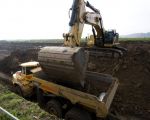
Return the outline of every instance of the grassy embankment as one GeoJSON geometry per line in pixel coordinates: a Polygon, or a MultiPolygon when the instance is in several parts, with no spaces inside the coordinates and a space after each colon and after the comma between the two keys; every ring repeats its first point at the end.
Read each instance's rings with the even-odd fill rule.
{"type": "Polygon", "coordinates": [[[119,38],[120,41],[150,41],[150,38],[119,38]]]}
{"type": "MultiPolygon", "coordinates": [[[[21,120],[53,120],[55,119],[54,116],[49,115],[48,113],[41,109],[40,108],[37,104],[26,100],[17,95],[10,91],[9,91],[8,87],[7,87],[0,83],[0,106],[5,109],[12,114],[21,120]]],[[[10,120],[9,117],[1,113],[0,114],[0,120],[10,120]]]]}

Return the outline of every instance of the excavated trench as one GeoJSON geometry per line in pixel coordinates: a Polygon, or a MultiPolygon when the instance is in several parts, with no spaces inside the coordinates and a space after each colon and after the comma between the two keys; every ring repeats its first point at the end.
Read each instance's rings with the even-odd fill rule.
{"type": "MultiPolygon", "coordinates": [[[[120,60],[119,60],[115,58],[110,59],[106,58],[95,58],[91,57],[89,61],[88,69],[92,71],[96,71],[97,72],[110,74],[118,78],[120,83],[115,97],[110,110],[114,111],[119,114],[126,116],[132,116],[141,119],[150,119],[150,93],[149,95],[150,87],[150,42],[122,42],[121,45],[128,49],[128,52],[126,56],[120,60]]],[[[29,48],[31,49],[21,50],[21,49],[13,51],[10,55],[6,56],[3,54],[4,58],[0,60],[0,71],[9,75],[17,70],[19,68],[17,67],[21,62],[25,62],[33,60],[37,60],[37,49],[33,49],[29,48]]]]}

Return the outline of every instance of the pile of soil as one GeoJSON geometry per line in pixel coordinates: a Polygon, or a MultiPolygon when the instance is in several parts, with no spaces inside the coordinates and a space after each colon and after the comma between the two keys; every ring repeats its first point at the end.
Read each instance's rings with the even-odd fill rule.
{"type": "Polygon", "coordinates": [[[150,87],[150,42],[123,42],[121,45],[128,49],[128,53],[127,54],[123,59],[119,60],[115,59],[99,58],[98,59],[90,58],[90,63],[92,67],[89,68],[93,70],[98,72],[111,74],[119,79],[120,84],[113,102],[112,106],[112,110],[118,112],[119,114],[126,115],[135,116],[141,118],[150,119],[150,93],[149,95],[150,87]],[[121,64],[116,64],[119,63],[121,64]]]}
{"type": "Polygon", "coordinates": [[[7,57],[6,57],[0,61],[0,71],[7,74],[10,74],[17,71],[19,68],[19,64],[25,62],[32,61],[36,61],[38,56],[37,57],[38,51],[39,50],[35,49],[19,50],[19,49],[14,51],[7,57]]]}

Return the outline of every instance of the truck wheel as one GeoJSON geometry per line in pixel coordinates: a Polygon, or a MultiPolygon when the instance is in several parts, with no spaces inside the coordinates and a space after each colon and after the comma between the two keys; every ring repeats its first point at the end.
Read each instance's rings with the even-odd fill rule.
{"type": "Polygon", "coordinates": [[[44,107],[46,102],[44,96],[43,95],[43,91],[38,87],[36,87],[36,92],[37,102],[38,104],[41,108],[44,107]]]}
{"type": "Polygon", "coordinates": [[[15,88],[15,92],[20,96],[24,97],[23,92],[19,85],[16,85],[15,88]]]}
{"type": "Polygon", "coordinates": [[[47,102],[47,109],[49,113],[58,117],[58,118],[62,118],[62,107],[60,102],[56,100],[49,100],[51,101],[47,102]]]}
{"type": "Polygon", "coordinates": [[[87,111],[77,108],[72,108],[71,110],[67,112],[65,116],[65,120],[92,120],[91,116],[87,111]]]}

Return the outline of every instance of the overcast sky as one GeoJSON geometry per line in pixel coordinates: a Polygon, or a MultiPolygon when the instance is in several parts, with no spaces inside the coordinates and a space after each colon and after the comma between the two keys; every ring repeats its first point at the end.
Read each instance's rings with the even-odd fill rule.
{"type": "MultiPolygon", "coordinates": [[[[69,22],[68,11],[72,4],[73,0],[0,0],[0,40],[5,39],[42,39],[62,38],[62,34],[68,32],[69,28],[68,23],[69,22]]],[[[150,0],[89,0],[90,3],[100,10],[102,16],[105,29],[116,29],[119,34],[121,35],[133,33],[146,32],[150,32],[150,0]]],[[[84,34],[83,37],[91,33],[89,27],[85,26],[84,34]]]]}

